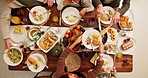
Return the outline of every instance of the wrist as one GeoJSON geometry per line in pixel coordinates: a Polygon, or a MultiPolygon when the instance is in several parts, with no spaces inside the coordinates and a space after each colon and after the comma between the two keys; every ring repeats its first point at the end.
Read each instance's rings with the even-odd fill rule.
{"type": "Polygon", "coordinates": [[[115,12],[116,15],[120,16],[120,13],[119,12],[115,12]]]}
{"type": "Polygon", "coordinates": [[[101,4],[99,4],[97,8],[103,8],[103,5],[101,4]]]}

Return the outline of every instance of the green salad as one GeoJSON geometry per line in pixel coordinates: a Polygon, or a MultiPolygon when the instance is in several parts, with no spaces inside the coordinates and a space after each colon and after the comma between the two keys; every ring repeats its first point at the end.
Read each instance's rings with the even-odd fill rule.
{"type": "Polygon", "coordinates": [[[11,62],[16,63],[20,62],[20,61],[22,57],[22,56],[21,52],[17,49],[13,49],[15,48],[11,49],[7,52],[8,58],[9,58],[11,62]]]}

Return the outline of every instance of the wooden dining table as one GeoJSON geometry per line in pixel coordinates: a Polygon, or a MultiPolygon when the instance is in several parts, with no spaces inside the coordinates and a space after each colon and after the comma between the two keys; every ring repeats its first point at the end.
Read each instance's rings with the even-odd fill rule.
{"type": "MultiPolygon", "coordinates": [[[[116,67],[117,72],[132,72],[133,68],[133,55],[126,55],[124,54],[122,58],[118,58],[117,56],[115,62],[114,67],[116,67]],[[124,65],[125,61],[128,62],[128,65],[124,65]]],[[[83,52],[76,53],[80,56],[81,60],[81,65],[79,69],[76,71],[86,71],[93,68],[94,66],[95,65],[90,62],[90,61],[93,56],[95,53],[94,51],[88,52],[81,51],[83,52]],[[84,53],[87,53],[87,56],[83,56],[86,54],[84,53]]],[[[23,8],[12,9],[11,15],[13,16],[17,16],[21,18],[22,20],[23,18],[27,19],[27,22],[24,24],[21,25],[33,25],[29,19],[29,10],[28,12],[27,8],[23,7],[23,8]],[[25,14],[19,15],[17,13],[19,9],[23,10],[25,14]]],[[[51,52],[47,52],[49,53],[46,53],[48,60],[47,64],[49,67],[48,69],[46,68],[45,67],[43,71],[56,71],[58,59],[59,57],[52,56],[51,52]]],[[[18,71],[29,71],[29,69],[27,68],[23,68],[23,66],[26,66],[25,62],[29,54],[30,53],[23,52],[23,59],[22,63],[16,66],[9,66],[9,70],[18,71]]],[[[46,6],[42,6],[44,7],[48,10],[51,9],[51,13],[50,18],[44,25],[45,26],[51,26],[52,23],[56,23],[52,21],[52,17],[54,16],[58,16],[59,19],[60,12],[56,9],[58,8],[54,7],[50,8],[46,6]]],[[[87,28],[88,27],[98,27],[98,23],[96,19],[95,19],[95,23],[92,25],[88,24],[88,22],[81,21],[80,20],[79,25],[83,25],[82,26],[87,28]]],[[[83,19],[94,18],[96,18],[96,14],[95,11],[91,11],[93,12],[86,13],[84,17],[83,18],[83,19]]],[[[59,24],[57,21],[55,28],[56,27],[69,27],[64,25],[65,24],[59,25],[59,24]]],[[[112,26],[114,28],[120,31],[120,29],[118,25],[119,24],[116,24],[112,26]]],[[[112,54],[107,54],[110,55],[113,59],[114,57],[114,55],[112,54]]],[[[11,22],[11,26],[15,26],[16,25],[11,22]]],[[[78,8],[78,10],[80,10],[83,8],[78,8]]],[[[29,7],[30,10],[33,7],[29,7]]]]}

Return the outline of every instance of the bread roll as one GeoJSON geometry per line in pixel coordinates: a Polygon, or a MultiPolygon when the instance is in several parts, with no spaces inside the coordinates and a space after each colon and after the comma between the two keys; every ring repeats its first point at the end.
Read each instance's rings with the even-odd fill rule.
{"type": "Polygon", "coordinates": [[[35,62],[35,60],[31,57],[29,58],[28,59],[28,60],[30,64],[34,64],[35,62]]]}

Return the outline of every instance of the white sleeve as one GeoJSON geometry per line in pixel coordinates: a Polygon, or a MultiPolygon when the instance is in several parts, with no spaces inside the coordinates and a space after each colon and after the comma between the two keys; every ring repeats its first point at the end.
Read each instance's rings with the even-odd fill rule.
{"type": "Polygon", "coordinates": [[[2,3],[0,3],[0,29],[2,33],[2,35],[4,39],[9,38],[9,32],[10,20],[11,8],[10,8],[6,5],[5,5],[2,3]]]}

